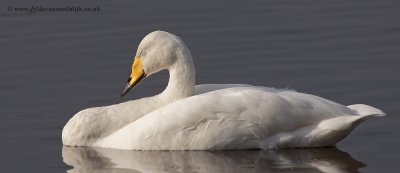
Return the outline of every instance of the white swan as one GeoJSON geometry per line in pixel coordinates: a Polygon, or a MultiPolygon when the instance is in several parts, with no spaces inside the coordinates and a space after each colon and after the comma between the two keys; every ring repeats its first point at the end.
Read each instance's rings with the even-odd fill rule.
{"type": "Polygon", "coordinates": [[[169,70],[170,77],[167,88],[158,95],[109,106],[85,109],[79,112],[67,122],[63,130],[62,135],[63,144],[70,146],[83,146],[141,150],[214,150],[237,149],[262,149],[296,147],[311,147],[332,146],[351,132],[353,128],[368,117],[377,116],[384,116],[383,112],[370,106],[361,104],[346,106],[330,101],[320,97],[289,90],[284,90],[246,85],[226,85],[216,84],[195,86],[195,72],[190,51],[179,37],[164,31],[156,31],[146,35],[139,45],[128,83],[122,94],[123,95],[147,76],[165,69],[169,70]]]}

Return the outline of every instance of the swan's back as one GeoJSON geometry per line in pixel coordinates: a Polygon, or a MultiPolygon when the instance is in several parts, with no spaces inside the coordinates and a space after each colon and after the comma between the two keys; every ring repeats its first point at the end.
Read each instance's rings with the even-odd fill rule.
{"type": "Polygon", "coordinates": [[[284,147],[307,147],[333,145],[351,131],[350,126],[341,133],[328,142],[315,140],[332,134],[322,134],[318,130],[318,126],[321,122],[339,117],[358,117],[357,112],[347,107],[319,97],[288,90],[279,90],[271,88],[257,87],[237,87],[223,89],[209,92],[173,102],[150,113],[94,144],[95,146],[112,148],[146,150],[184,150],[227,149],[271,148],[284,147]]]}

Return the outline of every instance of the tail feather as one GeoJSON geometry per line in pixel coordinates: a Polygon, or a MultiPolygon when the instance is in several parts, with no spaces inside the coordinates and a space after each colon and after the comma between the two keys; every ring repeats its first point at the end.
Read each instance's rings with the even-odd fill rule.
{"type": "Polygon", "coordinates": [[[339,141],[345,137],[358,125],[365,120],[371,117],[380,117],[385,115],[385,113],[378,109],[367,105],[359,104],[347,106],[355,112],[355,115],[344,115],[328,119],[322,121],[317,124],[314,124],[297,129],[293,131],[286,132],[282,132],[268,138],[262,141],[260,147],[265,149],[274,148],[282,148],[305,147],[314,147],[333,146],[339,141]]]}
{"type": "Polygon", "coordinates": [[[347,106],[348,107],[354,111],[357,115],[340,116],[334,118],[321,121],[319,125],[318,126],[323,129],[341,130],[345,130],[352,129],[358,125],[358,124],[367,119],[373,117],[378,117],[385,116],[385,113],[378,109],[371,106],[366,105],[362,104],[356,104],[347,106]]]}
{"type": "Polygon", "coordinates": [[[365,116],[385,116],[385,113],[382,111],[378,109],[368,105],[362,104],[356,104],[352,105],[346,106],[356,112],[357,114],[365,116]]]}

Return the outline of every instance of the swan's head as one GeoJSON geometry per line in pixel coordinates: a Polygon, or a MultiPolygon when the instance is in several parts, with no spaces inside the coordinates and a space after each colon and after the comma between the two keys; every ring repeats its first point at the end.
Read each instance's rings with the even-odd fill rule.
{"type": "Polygon", "coordinates": [[[134,60],[130,77],[128,79],[126,86],[121,94],[122,97],[127,93],[143,79],[147,76],[168,68],[173,65],[177,58],[177,54],[180,53],[180,49],[184,48],[185,46],[181,39],[177,36],[167,32],[161,31],[154,31],[145,36],[139,45],[134,60]]]}

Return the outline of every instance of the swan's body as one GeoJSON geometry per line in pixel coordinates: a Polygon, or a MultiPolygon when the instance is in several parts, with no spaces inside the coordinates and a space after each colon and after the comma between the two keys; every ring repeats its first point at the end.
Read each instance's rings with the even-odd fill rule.
{"type": "Polygon", "coordinates": [[[190,52],[181,39],[174,35],[161,31],[155,31],[146,36],[139,46],[131,76],[124,94],[144,77],[164,69],[168,69],[170,73],[170,79],[166,90],[160,94],[155,96],[104,107],[90,108],[77,113],[67,124],[63,130],[63,144],[73,146],[84,146],[142,150],[198,150],[249,149],[259,148],[263,149],[293,147],[311,147],[332,146],[352,131],[357,125],[368,117],[375,116],[384,116],[383,112],[375,108],[365,105],[344,106],[320,97],[289,90],[284,90],[246,85],[230,85],[214,84],[194,86],[195,78],[194,68],[190,52]]]}

